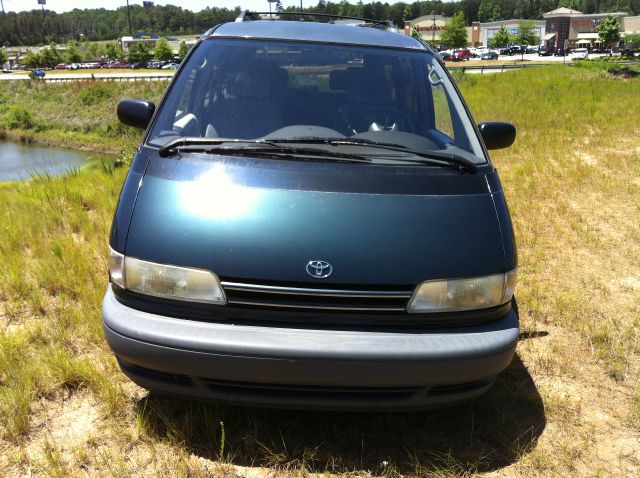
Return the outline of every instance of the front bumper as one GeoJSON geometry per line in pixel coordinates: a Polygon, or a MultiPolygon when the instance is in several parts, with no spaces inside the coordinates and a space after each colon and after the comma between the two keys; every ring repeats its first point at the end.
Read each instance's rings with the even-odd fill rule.
{"type": "Polygon", "coordinates": [[[476,396],[487,390],[497,375],[510,364],[518,338],[518,317],[513,309],[497,321],[472,327],[420,330],[347,330],[235,325],[230,323],[211,323],[166,317],[130,308],[118,302],[109,286],[102,305],[105,335],[123,370],[133,381],[146,388],[158,391],[237,404],[281,407],[359,409],[379,408],[402,409],[424,408],[476,396]]]}

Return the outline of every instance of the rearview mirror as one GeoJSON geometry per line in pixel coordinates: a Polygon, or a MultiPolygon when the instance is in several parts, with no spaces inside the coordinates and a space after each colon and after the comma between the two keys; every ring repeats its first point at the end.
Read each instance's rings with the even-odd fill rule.
{"type": "Polygon", "coordinates": [[[137,99],[126,99],[120,101],[117,108],[117,115],[120,122],[128,126],[144,129],[147,127],[152,117],[155,110],[155,104],[149,101],[137,99]]]}
{"type": "Polygon", "coordinates": [[[506,148],[512,145],[516,137],[516,129],[513,124],[504,122],[483,122],[478,125],[482,137],[486,147],[489,150],[506,148]]]}

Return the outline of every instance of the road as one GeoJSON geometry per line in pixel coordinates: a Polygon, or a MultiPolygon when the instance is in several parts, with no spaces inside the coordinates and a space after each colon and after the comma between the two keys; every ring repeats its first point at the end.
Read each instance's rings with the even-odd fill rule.
{"type": "MultiPolygon", "coordinates": [[[[175,72],[171,71],[162,70],[155,72],[144,71],[140,72],[133,70],[129,72],[110,72],[107,70],[92,70],[96,72],[85,72],[81,73],[75,72],[60,72],[56,71],[50,72],[46,72],[45,80],[53,82],[78,81],[94,79],[112,79],[117,81],[138,80],[143,80],[156,81],[171,78],[175,72]]],[[[24,71],[8,73],[0,73],[0,80],[25,80],[29,78],[29,73],[24,71]]]]}

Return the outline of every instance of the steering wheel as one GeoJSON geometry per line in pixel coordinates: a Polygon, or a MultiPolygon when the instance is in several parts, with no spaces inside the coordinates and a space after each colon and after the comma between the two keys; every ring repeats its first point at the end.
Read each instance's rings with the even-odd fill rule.
{"type": "Polygon", "coordinates": [[[412,121],[408,115],[397,107],[389,106],[374,106],[362,112],[350,122],[350,127],[357,133],[372,131],[390,131],[399,130],[409,132],[413,131],[412,121]]]}

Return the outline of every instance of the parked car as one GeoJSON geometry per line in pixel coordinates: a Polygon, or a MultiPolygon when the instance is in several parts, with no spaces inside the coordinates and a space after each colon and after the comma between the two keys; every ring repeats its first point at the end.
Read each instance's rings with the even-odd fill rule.
{"type": "Polygon", "coordinates": [[[554,51],[554,49],[550,47],[547,47],[543,46],[539,48],[538,53],[539,56],[549,56],[553,55],[554,51]]]}
{"type": "Polygon", "coordinates": [[[475,124],[452,79],[432,49],[412,37],[375,28],[316,22],[255,20],[247,13],[237,21],[212,28],[193,46],[157,108],[150,100],[121,100],[117,117],[126,125],[147,129],[120,194],[109,242],[109,283],[102,307],[105,334],[123,372],[141,386],[154,391],[243,405],[307,408],[364,409],[419,409],[474,397],[486,391],[512,360],[519,334],[515,298],[517,253],[504,192],[487,150],[508,147],[516,138],[513,124],[495,122],[475,124]]]}
{"type": "Polygon", "coordinates": [[[569,53],[568,49],[566,52],[565,49],[561,47],[562,48],[559,48],[555,51],[554,56],[565,56],[569,53]]]}
{"type": "Polygon", "coordinates": [[[80,64],[76,63],[71,63],[66,66],[67,69],[71,70],[75,70],[80,69],[80,64]]]}
{"type": "Polygon", "coordinates": [[[166,70],[175,70],[178,68],[179,64],[180,63],[171,62],[170,63],[164,64],[161,68],[161,69],[166,70]]]}
{"type": "Polygon", "coordinates": [[[139,61],[132,63],[129,67],[132,69],[143,69],[147,68],[147,62],[145,61],[139,61]]]}
{"type": "Polygon", "coordinates": [[[571,51],[570,56],[571,60],[583,60],[588,58],[588,52],[587,48],[576,48],[571,51]]]}
{"type": "Polygon", "coordinates": [[[66,63],[59,63],[53,68],[56,70],[63,70],[67,69],[67,67],[66,63]]]}
{"type": "Polygon", "coordinates": [[[514,45],[513,45],[509,47],[508,51],[509,51],[508,55],[522,55],[520,54],[526,53],[526,46],[514,45]]]}
{"type": "Polygon", "coordinates": [[[471,57],[471,53],[469,49],[463,48],[465,49],[454,49],[451,55],[453,60],[456,61],[469,60],[471,57]]]}
{"type": "Polygon", "coordinates": [[[635,56],[635,51],[629,48],[622,48],[620,51],[621,56],[627,58],[634,58],[635,56]]]}
{"type": "Polygon", "coordinates": [[[109,69],[121,69],[128,68],[131,66],[125,61],[118,61],[114,62],[111,62],[108,66],[109,69]]]}
{"type": "Polygon", "coordinates": [[[498,59],[498,55],[496,52],[492,51],[488,51],[484,53],[483,53],[481,57],[481,60],[496,60],[498,59]]]}
{"type": "Polygon", "coordinates": [[[452,56],[450,52],[446,51],[441,51],[437,53],[443,61],[448,61],[452,60],[452,56]]]}
{"type": "Polygon", "coordinates": [[[539,46],[537,45],[528,45],[527,47],[526,45],[525,53],[528,54],[533,54],[538,53],[539,49],[539,46]]]}

